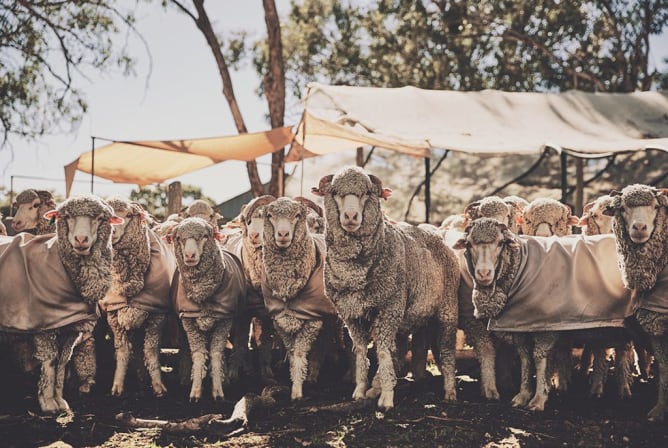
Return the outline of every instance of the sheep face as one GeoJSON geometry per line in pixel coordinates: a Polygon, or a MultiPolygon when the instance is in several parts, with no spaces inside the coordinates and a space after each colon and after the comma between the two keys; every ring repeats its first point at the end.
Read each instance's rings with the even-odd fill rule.
{"type": "Polygon", "coordinates": [[[465,249],[467,257],[470,261],[470,268],[477,283],[482,286],[491,286],[495,279],[498,263],[504,245],[514,240],[507,226],[492,218],[480,218],[467,228],[465,237],[459,240],[455,245],[455,249],[465,249]]]}
{"type": "Polygon", "coordinates": [[[181,256],[184,264],[191,267],[198,265],[204,252],[205,244],[210,240],[215,238],[214,230],[208,222],[201,218],[194,217],[187,218],[180,222],[173,230],[173,240],[176,247],[177,257],[181,251],[181,256]]]}
{"type": "Polygon", "coordinates": [[[642,244],[649,240],[655,228],[655,221],[659,208],[668,206],[668,199],[664,190],[660,190],[646,185],[635,184],[624,188],[621,192],[612,192],[613,202],[604,212],[607,216],[614,216],[617,212],[621,219],[620,225],[625,226],[630,239],[633,243],[642,244]]]}
{"type": "Polygon", "coordinates": [[[307,209],[298,202],[288,198],[280,198],[266,206],[264,212],[265,216],[264,221],[264,235],[265,241],[273,243],[276,247],[284,249],[290,247],[294,238],[295,232],[306,225],[307,209]]]}
{"type": "Polygon", "coordinates": [[[203,219],[210,223],[216,229],[218,225],[218,219],[219,215],[213,208],[210,204],[203,200],[196,200],[185,210],[185,217],[198,217],[203,219]]]}
{"type": "Polygon", "coordinates": [[[252,214],[246,215],[242,210],[241,222],[242,234],[244,238],[246,238],[253,247],[258,248],[262,246],[263,240],[264,219],[263,214],[263,207],[258,207],[252,210],[252,214]]]}
{"type": "Polygon", "coordinates": [[[613,221],[611,216],[605,215],[604,212],[608,206],[612,204],[612,198],[608,195],[604,195],[592,202],[587,203],[583,208],[583,215],[579,223],[580,226],[585,227],[585,234],[590,235],[608,234],[612,232],[613,221]]]}
{"type": "Polygon", "coordinates": [[[114,210],[115,214],[123,219],[123,223],[112,226],[112,245],[116,245],[123,237],[127,233],[129,233],[128,228],[133,226],[138,227],[146,225],[146,216],[144,211],[140,205],[130,202],[120,198],[113,198],[106,201],[114,210]]]}
{"type": "Polygon", "coordinates": [[[60,228],[64,226],[65,235],[75,254],[82,256],[90,255],[91,250],[98,238],[98,228],[106,223],[115,224],[121,224],[124,220],[114,214],[112,209],[99,199],[87,196],[69,198],[58,210],[49,211],[43,216],[47,219],[55,219],[60,239],[62,232],[60,228]]]}
{"type": "Polygon", "coordinates": [[[40,213],[55,207],[55,202],[50,192],[41,190],[39,191],[29,189],[23,191],[17,195],[15,205],[17,208],[12,224],[15,231],[19,232],[32,229],[38,226],[39,221],[41,218],[40,213]]]}
{"type": "Polygon", "coordinates": [[[337,219],[340,226],[346,233],[356,233],[362,225],[367,203],[376,203],[379,210],[378,198],[388,199],[391,195],[391,190],[382,186],[382,181],[376,176],[368,174],[358,167],[347,167],[335,175],[327,175],[321,179],[318,187],[312,188],[312,193],[319,196],[332,197],[335,203],[338,215],[337,219]]]}

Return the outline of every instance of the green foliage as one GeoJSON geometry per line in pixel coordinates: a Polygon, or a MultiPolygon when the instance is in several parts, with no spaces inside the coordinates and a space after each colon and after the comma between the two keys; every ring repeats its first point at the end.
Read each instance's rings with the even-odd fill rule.
{"type": "MultiPolygon", "coordinates": [[[[153,185],[136,190],[137,189],[133,189],[130,194],[130,199],[139,203],[151,214],[161,221],[167,216],[168,208],[168,185],[153,185]]],[[[201,187],[186,184],[182,186],[182,200],[183,206],[187,206],[195,200],[199,199],[206,200],[215,206],[215,201],[211,198],[203,194],[201,187]]]]}
{"type": "Polygon", "coordinates": [[[80,0],[72,3],[54,0],[30,1],[0,0],[0,110],[0,130],[3,146],[12,135],[30,139],[48,133],[72,130],[77,126],[88,107],[83,92],[75,87],[80,78],[90,70],[122,70],[124,74],[132,74],[134,61],[122,48],[118,51],[115,38],[133,28],[134,20],[131,13],[124,12],[116,6],[119,1],[80,0]]]}

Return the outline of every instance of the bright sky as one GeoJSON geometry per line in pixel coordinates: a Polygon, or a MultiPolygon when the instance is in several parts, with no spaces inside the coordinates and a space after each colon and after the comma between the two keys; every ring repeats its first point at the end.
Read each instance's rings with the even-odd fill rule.
{"type": "MultiPolygon", "coordinates": [[[[29,188],[53,189],[64,196],[64,166],[91,149],[91,136],[122,140],[155,140],[233,135],[237,133],[227,103],[222,94],[222,84],[212,55],[203,37],[190,18],[172,8],[163,11],[158,2],[139,2],[137,9],[137,27],[147,41],[153,58],[153,71],[146,89],[147,57],[136,38],[130,42],[135,49],[132,53],[139,58],[136,77],[124,77],[119,74],[91,74],[90,79],[77,86],[87,94],[89,111],[76,134],[41,138],[35,145],[14,139],[14,161],[7,150],[0,151],[0,184],[10,188],[10,177],[14,177],[14,192],[29,188]],[[54,179],[47,181],[20,178],[32,176],[54,179]]],[[[220,202],[248,190],[249,186],[244,162],[229,161],[178,178],[182,183],[202,186],[203,193],[220,202]]],[[[220,32],[242,29],[255,31],[255,36],[264,35],[265,31],[262,3],[258,0],[209,0],[205,5],[216,30],[220,32]]],[[[268,130],[266,101],[254,94],[259,81],[251,68],[232,73],[235,93],[249,132],[268,130]]],[[[128,195],[135,185],[115,184],[96,177],[95,193],[104,196],[115,194],[128,195]]],[[[663,66],[662,60],[668,53],[668,35],[652,40],[651,62],[663,66]]],[[[90,175],[78,172],[75,178],[72,194],[90,193],[90,175]]],[[[258,160],[263,182],[269,179],[269,158],[258,160]]],[[[288,12],[289,0],[275,0],[280,13],[288,12]]],[[[292,116],[298,116],[301,104],[287,104],[292,116]]],[[[96,148],[107,143],[97,140],[96,148]]],[[[132,6],[134,0],[121,0],[132,6]]]]}

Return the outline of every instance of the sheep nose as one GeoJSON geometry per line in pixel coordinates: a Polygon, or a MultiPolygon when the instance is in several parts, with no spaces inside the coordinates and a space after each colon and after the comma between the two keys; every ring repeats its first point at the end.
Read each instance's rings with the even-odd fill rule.
{"type": "Polygon", "coordinates": [[[344,217],[346,220],[353,221],[357,221],[359,215],[357,211],[344,211],[344,217]]]}
{"type": "Polygon", "coordinates": [[[85,235],[75,235],[74,238],[75,242],[79,244],[79,245],[83,245],[87,243],[89,239],[89,237],[85,235]]]}
{"type": "Polygon", "coordinates": [[[251,241],[255,241],[258,240],[259,236],[259,232],[250,232],[249,234],[249,238],[251,241]]]}
{"type": "Polygon", "coordinates": [[[647,224],[641,223],[634,223],[632,226],[633,230],[637,231],[638,232],[645,232],[647,229],[647,224]]]}
{"type": "Polygon", "coordinates": [[[479,269],[477,272],[479,278],[483,279],[487,279],[491,278],[492,273],[491,269],[479,269]]]}
{"type": "Polygon", "coordinates": [[[13,220],[12,225],[15,230],[17,230],[23,227],[23,221],[19,220],[13,220]]]}
{"type": "Polygon", "coordinates": [[[289,238],[290,236],[290,231],[288,230],[283,230],[285,231],[278,230],[278,232],[277,233],[279,238],[289,238]]]}

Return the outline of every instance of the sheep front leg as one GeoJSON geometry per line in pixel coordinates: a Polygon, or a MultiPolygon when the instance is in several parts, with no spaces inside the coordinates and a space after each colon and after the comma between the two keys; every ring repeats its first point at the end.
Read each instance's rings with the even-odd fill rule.
{"type": "Polygon", "coordinates": [[[211,361],[211,370],[210,374],[212,383],[212,395],[214,400],[224,400],[224,395],[223,388],[225,365],[224,364],[224,353],[225,347],[232,325],[232,319],[225,319],[220,321],[214,328],[211,337],[210,351],[211,361]]]}
{"type": "Polygon", "coordinates": [[[608,365],[605,348],[597,347],[593,350],[594,356],[592,377],[591,379],[590,396],[600,398],[603,396],[605,382],[606,382],[608,370],[608,365]]]}
{"type": "Polygon", "coordinates": [[[369,334],[364,327],[362,323],[352,320],[348,320],[346,324],[353,343],[353,351],[355,355],[355,382],[356,386],[352,396],[353,400],[358,400],[365,399],[368,385],[368,372],[369,368],[368,347],[370,341],[369,334]]]}
{"type": "Polygon", "coordinates": [[[514,396],[511,402],[513,407],[523,407],[528,403],[533,393],[532,382],[532,363],[531,350],[528,338],[524,335],[513,336],[513,343],[516,347],[517,352],[520,359],[521,373],[520,392],[514,396]]]}
{"type": "Polygon", "coordinates": [[[153,391],[156,397],[162,397],[166,394],[167,390],[162,381],[159,358],[161,337],[163,328],[166,321],[166,315],[162,314],[153,314],[148,317],[145,330],[143,352],[144,350],[144,362],[148,373],[150,377],[153,391]]]}
{"type": "Polygon", "coordinates": [[[456,373],[456,343],[457,321],[457,314],[453,316],[448,316],[442,317],[439,323],[439,336],[438,340],[440,359],[440,368],[443,378],[444,396],[444,400],[449,401],[456,401],[456,381],[455,377],[456,373]]]}
{"type": "Polygon", "coordinates": [[[666,408],[666,396],[668,385],[668,335],[664,334],[660,336],[649,335],[651,345],[654,353],[654,357],[657,362],[659,371],[658,391],[657,402],[655,406],[650,410],[647,416],[649,421],[662,421],[666,408]]]}
{"type": "Polygon", "coordinates": [[[114,340],[115,357],[116,363],[111,392],[112,396],[121,396],[124,391],[124,383],[128,368],[132,348],[127,332],[122,328],[118,321],[118,311],[112,311],[107,314],[107,320],[113,336],[114,340]]]}
{"type": "Polygon", "coordinates": [[[83,336],[81,333],[74,331],[66,331],[61,336],[61,340],[58,344],[59,348],[56,369],[55,394],[55,399],[59,407],[59,412],[67,411],[69,408],[68,402],[64,399],[64,388],[66,371],[67,365],[70,359],[77,340],[83,336]]]}
{"type": "Polygon", "coordinates": [[[273,321],[269,318],[255,318],[252,324],[260,326],[260,333],[259,340],[256,340],[256,344],[258,348],[258,358],[261,377],[266,381],[274,378],[274,374],[272,368],[272,337],[274,333],[273,321]]]}
{"type": "Polygon", "coordinates": [[[56,367],[58,351],[56,334],[52,331],[47,332],[34,335],[35,353],[35,358],[39,360],[41,366],[41,370],[38,385],[38,401],[42,412],[49,413],[55,413],[59,411],[59,405],[56,399],[56,367]]]}
{"type": "Polygon", "coordinates": [[[496,350],[490,333],[479,320],[467,318],[463,319],[460,318],[461,326],[464,330],[466,336],[473,348],[480,365],[481,387],[482,395],[488,400],[499,400],[500,396],[497,388],[496,377],[496,350]]]}
{"type": "Polygon", "coordinates": [[[632,394],[631,390],[631,386],[633,379],[631,368],[633,349],[632,341],[624,344],[621,344],[615,348],[615,374],[619,397],[624,399],[631,398],[632,394]]]}
{"type": "Polygon", "coordinates": [[[308,371],[308,362],[307,357],[323,325],[323,320],[311,320],[304,322],[300,330],[298,330],[295,336],[291,359],[290,371],[292,383],[291,396],[291,400],[295,401],[303,398],[303,384],[308,371]]]}
{"type": "Polygon", "coordinates": [[[549,390],[549,383],[547,379],[547,364],[548,358],[555,346],[557,341],[557,336],[553,333],[542,333],[534,335],[534,343],[533,354],[536,373],[536,389],[535,394],[527,406],[527,410],[538,411],[543,411],[548,398],[549,390]]]}
{"type": "Polygon", "coordinates": [[[93,331],[83,333],[82,340],[75,348],[72,355],[72,369],[79,380],[79,393],[85,395],[90,393],[92,387],[95,383],[97,369],[95,339],[93,331]]]}
{"type": "Polygon", "coordinates": [[[381,410],[388,410],[393,408],[394,389],[396,385],[396,373],[394,368],[393,355],[396,351],[396,335],[397,329],[390,318],[381,315],[377,320],[375,330],[377,336],[375,342],[378,360],[378,369],[372,383],[372,388],[365,393],[368,398],[374,398],[378,392],[378,387],[380,387],[380,397],[378,401],[378,405],[381,410]]]}
{"type": "Polygon", "coordinates": [[[202,393],[202,385],[203,379],[206,375],[206,364],[208,356],[206,334],[200,331],[195,318],[183,318],[182,321],[187,338],[192,360],[191,375],[191,389],[189,398],[191,402],[195,403],[200,400],[202,393]]]}

